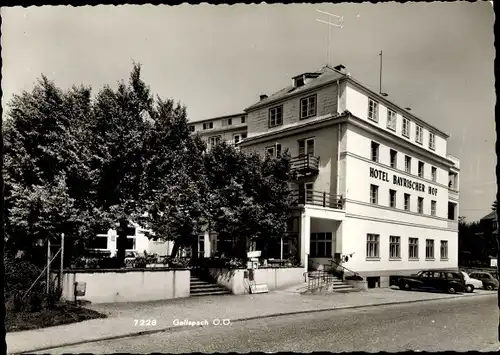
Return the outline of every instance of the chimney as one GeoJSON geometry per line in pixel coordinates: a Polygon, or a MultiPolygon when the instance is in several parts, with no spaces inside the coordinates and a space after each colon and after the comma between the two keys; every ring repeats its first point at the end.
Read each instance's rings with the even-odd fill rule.
{"type": "Polygon", "coordinates": [[[334,69],[341,72],[341,73],[345,74],[347,72],[345,71],[346,67],[344,65],[340,64],[336,66],[335,65],[334,69]]]}
{"type": "Polygon", "coordinates": [[[261,94],[263,95],[260,95],[260,101],[267,99],[269,97],[265,94],[261,94]]]}

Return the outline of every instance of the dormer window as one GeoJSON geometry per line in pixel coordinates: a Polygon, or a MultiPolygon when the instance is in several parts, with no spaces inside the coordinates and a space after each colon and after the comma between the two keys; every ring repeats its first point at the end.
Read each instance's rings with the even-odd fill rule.
{"type": "Polygon", "coordinates": [[[302,76],[300,77],[299,77],[295,79],[295,83],[294,86],[296,87],[300,87],[304,85],[305,81],[304,82],[304,77],[302,76]]]}

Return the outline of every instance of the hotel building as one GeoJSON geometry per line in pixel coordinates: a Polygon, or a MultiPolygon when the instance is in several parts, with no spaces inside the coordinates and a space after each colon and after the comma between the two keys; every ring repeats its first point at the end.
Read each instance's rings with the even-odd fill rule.
{"type": "MultiPolygon", "coordinates": [[[[285,245],[285,257],[290,244],[295,243],[300,251],[300,259],[306,270],[314,269],[333,260],[366,278],[369,285],[381,287],[389,286],[389,275],[407,274],[428,268],[457,268],[458,261],[459,160],[447,154],[447,135],[353,78],[340,65],[335,67],[326,66],[318,71],[303,73],[292,78],[290,85],[269,96],[261,95],[260,101],[245,109],[243,114],[194,123],[194,132],[200,131],[210,144],[217,142],[216,138],[230,140],[236,134],[240,134],[237,144],[240,148],[273,155],[288,150],[292,157],[294,176],[293,188],[298,195],[299,206],[290,224],[285,245]],[[225,129],[221,121],[229,117],[233,120],[245,118],[245,127],[240,123],[242,130],[225,129]],[[248,136],[242,139],[245,129],[248,136]]],[[[199,245],[206,255],[210,255],[210,249],[217,248],[215,236],[204,235],[199,245]]]]}

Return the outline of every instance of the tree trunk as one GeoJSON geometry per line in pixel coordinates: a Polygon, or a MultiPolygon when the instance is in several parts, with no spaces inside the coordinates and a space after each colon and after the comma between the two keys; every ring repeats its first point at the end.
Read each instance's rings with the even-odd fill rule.
{"type": "Polygon", "coordinates": [[[116,255],[117,267],[120,268],[125,266],[125,255],[127,239],[127,233],[128,221],[124,220],[119,221],[119,226],[117,231],[118,235],[117,240],[117,253],[116,255]]]}
{"type": "Polygon", "coordinates": [[[176,239],[174,242],[174,245],[171,252],[171,255],[170,255],[173,260],[177,255],[178,252],[180,248],[180,244],[176,239]]]}

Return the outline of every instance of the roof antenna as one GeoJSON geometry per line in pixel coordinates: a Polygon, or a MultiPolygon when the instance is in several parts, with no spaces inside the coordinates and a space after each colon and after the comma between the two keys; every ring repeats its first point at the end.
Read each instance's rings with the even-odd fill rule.
{"type": "Polygon", "coordinates": [[[315,20],[317,21],[328,25],[328,33],[327,52],[327,65],[330,65],[330,51],[331,33],[331,29],[332,25],[334,27],[343,28],[343,16],[340,16],[323,11],[317,9],[316,11],[320,13],[328,15],[328,21],[325,21],[318,19],[315,20]],[[337,23],[333,23],[332,21],[334,17],[339,22],[337,23]]]}
{"type": "Polygon", "coordinates": [[[380,75],[379,90],[379,94],[385,97],[389,96],[388,95],[387,93],[383,93],[382,90],[382,63],[383,53],[381,49],[379,56],[380,54],[380,75]]]}

